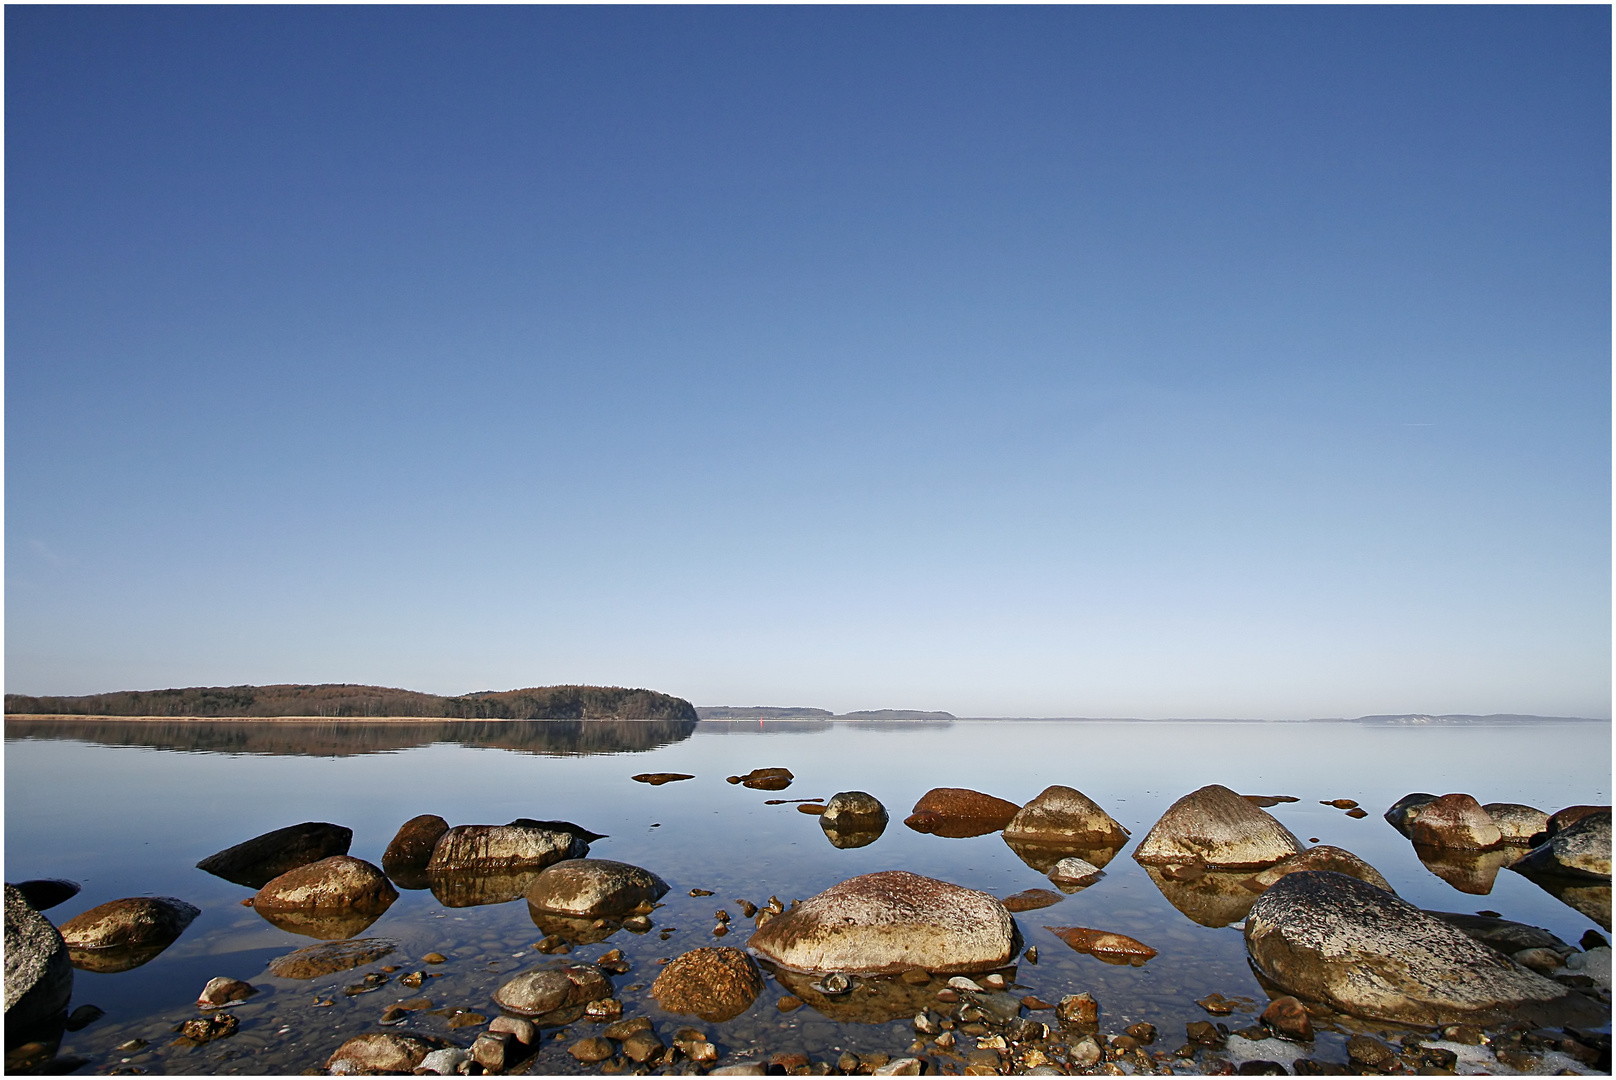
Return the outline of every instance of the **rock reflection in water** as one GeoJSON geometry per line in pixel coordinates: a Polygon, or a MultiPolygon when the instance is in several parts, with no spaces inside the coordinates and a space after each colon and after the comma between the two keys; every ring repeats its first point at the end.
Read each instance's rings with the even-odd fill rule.
{"type": "Polygon", "coordinates": [[[336,941],[351,938],[363,932],[379,918],[382,912],[364,913],[351,910],[331,911],[304,910],[300,911],[259,911],[260,916],[276,927],[291,933],[326,941],[336,941]]]}
{"type": "MultiPolygon", "coordinates": [[[[1125,845],[1106,847],[1084,847],[1067,844],[1054,844],[1046,842],[1032,842],[1004,837],[1004,842],[1027,865],[1040,873],[1047,874],[1062,858],[1071,857],[1081,858],[1101,870],[1115,858],[1125,845]]],[[[1078,886],[1062,891],[1077,891],[1078,886]]]]}
{"type": "MultiPolygon", "coordinates": [[[[939,1008],[935,993],[947,982],[946,977],[934,977],[928,982],[917,985],[906,982],[901,976],[852,976],[852,988],[843,994],[827,994],[813,988],[824,979],[823,975],[792,972],[760,960],[761,966],[772,974],[781,987],[830,1020],[841,1023],[878,1024],[910,1019],[929,1008],[939,1008]]],[[[1007,982],[1014,982],[1016,967],[993,969],[1004,975],[1007,982]]]]}
{"type": "Polygon", "coordinates": [[[1554,897],[1595,922],[1609,932],[1611,928],[1611,885],[1555,878],[1523,875],[1554,897]]]}
{"type": "Polygon", "coordinates": [[[1492,892],[1498,872],[1520,858],[1523,852],[1508,845],[1488,850],[1468,850],[1416,844],[1414,850],[1421,863],[1429,870],[1461,892],[1474,895],[1486,895],[1492,892]]]}
{"type": "Polygon", "coordinates": [[[146,964],[167,949],[177,939],[144,945],[94,949],[68,949],[69,957],[74,968],[93,973],[118,973],[128,971],[146,964]]]}
{"type": "Polygon", "coordinates": [[[883,821],[875,827],[855,830],[849,829],[840,829],[828,824],[822,818],[820,825],[827,839],[837,849],[851,849],[863,847],[873,843],[883,835],[887,823],[883,821]]]}
{"type": "Polygon", "coordinates": [[[1207,927],[1224,927],[1243,920],[1259,895],[1247,883],[1251,875],[1249,871],[1210,871],[1190,880],[1175,880],[1165,874],[1167,867],[1146,865],[1143,869],[1169,903],[1194,922],[1207,927]]]}
{"type": "Polygon", "coordinates": [[[503,904],[523,897],[528,887],[538,875],[539,867],[503,870],[434,872],[425,876],[434,897],[447,908],[462,908],[503,904]]]}
{"type": "Polygon", "coordinates": [[[596,944],[606,940],[623,927],[620,919],[605,917],[597,918],[557,915],[539,910],[530,903],[528,907],[529,914],[535,926],[547,936],[553,936],[573,946],[596,944]]]}

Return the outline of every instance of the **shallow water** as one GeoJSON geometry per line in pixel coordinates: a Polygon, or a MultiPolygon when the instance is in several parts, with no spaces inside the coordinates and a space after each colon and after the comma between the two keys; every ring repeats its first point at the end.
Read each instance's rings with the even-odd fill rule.
{"type": "MultiPolygon", "coordinates": [[[[956,840],[915,833],[901,824],[916,799],[932,786],[971,787],[1021,804],[1057,782],[1083,790],[1140,839],[1170,802],[1204,784],[1221,783],[1244,793],[1299,796],[1269,810],[1300,837],[1347,848],[1376,866],[1404,898],[1425,909],[1487,911],[1546,928],[1573,944],[1596,923],[1516,874],[1502,870],[1487,893],[1461,892],[1427,867],[1379,814],[1405,793],[1466,791],[1484,802],[1520,802],[1546,809],[1610,801],[1610,725],[1604,722],[1417,726],[1345,723],[966,721],[943,723],[712,722],[614,734],[539,721],[507,725],[30,724],[7,721],[5,880],[65,876],[84,890],[47,914],[56,923],[118,896],[175,895],[203,911],[177,943],[143,966],[119,974],[76,972],[72,1007],[94,1003],[106,1016],[64,1038],[60,1053],[89,1059],[81,1071],[284,1073],[319,1067],[346,1037],[372,1030],[387,1005],[411,997],[497,1016],[488,994],[507,977],[545,959],[532,948],[542,935],[522,902],[447,908],[428,891],[408,891],[362,935],[399,941],[400,951],[376,964],[303,983],[267,975],[267,961],[315,941],[278,928],[239,903],[253,892],[193,868],[204,856],[274,828],[313,819],[353,828],[352,855],[376,862],[401,822],[431,812],[455,824],[565,818],[607,835],[590,854],[649,867],[671,884],[652,931],[577,948],[568,959],[589,959],[622,947],[633,969],[615,980],[627,1015],[651,1015],[665,1041],[685,1024],[707,1030],[728,1062],[779,1051],[903,1053],[913,1037],[907,1017],[882,1023],[843,1023],[808,1007],[782,1015],[774,1003],[787,990],[772,979],[751,1010],[721,1025],[663,1013],[647,995],[659,959],[709,944],[744,945],[749,927],[732,901],[805,898],[854,874],[901,868],[1005,896],[1050,883],[994,834],[956,840]],[[813,817],[764,800],[827,797],[845,789],[876,795],[894,818],[880,839],[862,848],[834,848],[813,817]],[[192,1049],[173,1045],[172,1026],[199,1015],[192,1002],[215,975],[247,979],[263,992],[228,1009],[242,1021],[237,1035],[192,1049]],[[422,991],[395,985],[350,998],[340,990],[385,963],[416,971],[431,950],[451,957],[422,991]],[[726,775],[785,765],[797,778],[787,791],[755,791],[723,782],[726,775]],[[650,788],[629,777],[655,771],[695,773],[695,779],[650,788]],[[1357,799],[1371,815],[1355,820],[1319,800],[1357,799]],[[729,907],[734,931],[720,941],[711,934],[716,908],[729,907]],[[114,1048],[137,1037],[152,1044],[136,1054],[114,1048]]],[[[1101,1002],[1104,1033],[1147,1019],[1176,1048],[1185,1022],[1209,1018],[1194,1002],[1213,990],[1260,1005],[1267,1000],[1248,968],[1240,931],[1217,906],[1178,896],[1182,912],[1130,857],[1131,843],[1096,885],[1016,919],[1040,962],[1018,965],[1016,992],[1052,1000],[1087,989],[1101,1002]],[[1070,950],[1044,927],[1076,925],[1127,933],[1160,951],[1142,967],[1116,967],[1070,950]]],[[[585,1020],[550,1038],[527,1072],[599,1072],[566,1056],[565,1046],[598,1029],[585,1020]]],[[[445,1034],[465,1046],[477,1031],[421,1011],[396,1030],[445,1034]]],[[[1343,1060],[1338,1035],[1325,1035],[1315,1055],[1343,1060]]]]}

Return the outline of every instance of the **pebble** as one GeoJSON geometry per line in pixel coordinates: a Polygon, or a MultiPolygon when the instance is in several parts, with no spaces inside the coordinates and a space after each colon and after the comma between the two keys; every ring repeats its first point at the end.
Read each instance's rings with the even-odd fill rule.
{"type": "Polygon", "coordinates": [[[714,895],[714,891],[697,888],[692,888],[689,892],[690,897],[702,897],[714,895]]]}
{"type": "Polygon", "coordinates": [[[448,962],[448,957],[438,952],[430,952],[421,958],[424,963],[433,964],[442,964],[448,962]]]}
{"type": "Polygon", "coordinates": [[[575,1059],[581,1062],[590,1063],[601,1061],[610,1058],[616,1051],[610,1040],[598,1035],[581,1039],[571,1045],[567,1052],[575,1059]]]}
{"type": "Polygon", "coordinates": [[[957,991],[981,992],[983,987],[973,980],[963,976],[953,976],[948,981],[947,986],[957,991]]]}

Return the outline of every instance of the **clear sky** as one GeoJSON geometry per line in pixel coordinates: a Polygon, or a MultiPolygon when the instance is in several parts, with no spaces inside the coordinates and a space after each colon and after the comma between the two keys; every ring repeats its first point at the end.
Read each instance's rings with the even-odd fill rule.
{"type": "Polygon", "coordinates": [[[6,9],[6,690],[34,694],[267,682],[365,682],[447,693],[571,682],[653,687],[705,704],[945,709],[961,715],[1325,716],[1414,711],[1611,715],[1611,13],[1607,7],[425,8],[11,6],[6,9]]]}

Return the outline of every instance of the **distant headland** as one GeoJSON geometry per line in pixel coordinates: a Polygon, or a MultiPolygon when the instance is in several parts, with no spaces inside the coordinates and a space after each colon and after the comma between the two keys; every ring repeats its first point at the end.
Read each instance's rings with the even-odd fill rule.
{"type": "Polygon", "coordinates": [[[892,709],[868,710],[837,714],[829,710],[805,707],[735,706],[702,706],[695,709],[698,717],[704,721],[733,720],[802,720],[936,721],[950,721],[958,719],[949,712],[892,709]]]}
{"type": "Polygon", "coordinates": [[[6,715],[224,719],[367,719],[550,720],[698,720],[696,711],[687,700],[647,689],[570,685],[478,692],[456,696],[442,696],[402,689],[352,684],[281,684],[264,686],[197,687],[142,691],[128,691],[71,697],[39,697],[6,693],[4,701],[6,715]]]}

